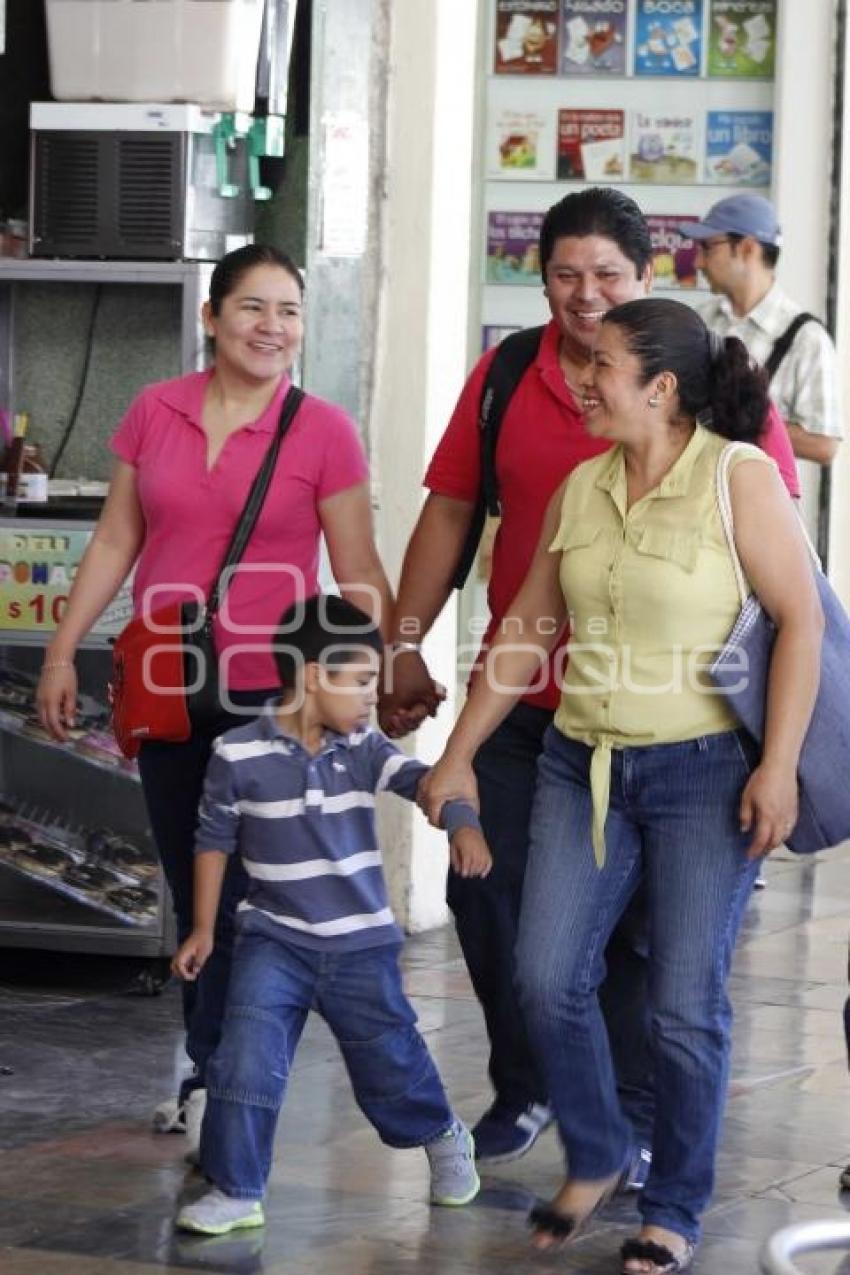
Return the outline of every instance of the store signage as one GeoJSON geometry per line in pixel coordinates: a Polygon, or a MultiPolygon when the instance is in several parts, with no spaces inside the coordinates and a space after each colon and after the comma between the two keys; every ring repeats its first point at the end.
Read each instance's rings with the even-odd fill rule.
{"type": "MultiPolygon", "coordinates": [[[[0,527],[0,630],[46,632],[54,630],[62,617],[75,573],[93,531],[90,527],[52,527],[43,524],[24,528],[18,522],[15,527],[0,527]]],[[[128,583],[122,589],[92,630],[92,634],[103,636],[117,633],[131,617],[132,605],[128,583]]]]}

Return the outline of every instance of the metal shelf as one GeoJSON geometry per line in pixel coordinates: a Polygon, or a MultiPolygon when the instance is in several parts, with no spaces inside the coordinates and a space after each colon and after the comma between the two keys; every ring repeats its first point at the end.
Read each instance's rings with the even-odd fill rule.
{"type": "Polygon", "coordinates": [[[0,730],[27,740],[38,747],[56,751],[67,757],[72,757],[84,764],[136,783],[140,782],[136,763],[123,759],[111,762],[86,751],[79,746],[85,744],[86,737],[64,743],[55,740],[46,735],[37,734],[27,730],[22,719],[6,709],[0,707],[0,730]]]}
{"type": "Polygon", "coordinates": [[[47,282],[123,284],[130,283],[181,286],[201,280],[208,280],[214,266],[213,262],[167,261],[137,261],[35,258],[0,258],[0,282],[47,282]]]}
{"type": "Polygon", "coordinates": [[[201,370],[204,365],[204,335],[200,318],[201,307],[208,294],[208,285],[215,263],[195,261],[134,261],[36,258],[0,258],[0,405],[13,412],[15,408],[13,343],[14,321],[14,293],[17,286],[53,283],[57,284],[167,286],[179,288],[181,295],[181,367],[183,372],[201,370]]]}

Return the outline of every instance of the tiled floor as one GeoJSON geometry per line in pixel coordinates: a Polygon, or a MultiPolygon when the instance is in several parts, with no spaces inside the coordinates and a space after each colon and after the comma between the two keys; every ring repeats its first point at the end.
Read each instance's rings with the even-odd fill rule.
{"type": "MultiPolygon", "coordinates": [[[[177,1200],[198,1192],[199,1180],[182,1164],[183,1139],[148,1132],[149,1110],[171,1090],[180,1058],[177,991],[150,1000],[120,994],[128,971],[108,962],[51,956],[23,969],[20,955],[0,950],[0,1061],[15,1073],[0,1077],[0,1271],[4,1275],[147,1275],[164,1270],[327,1275],[548,1271],[617,1272],[616,1248],[635,1223],[633,1204],[618,1200],[587,1236],[556,1257],[530,1253],[523,1218],[535,1194],[548,1195],[560,1176],[556,1138],[548,1133],[526,1159],[488,1172],[480,1198],[468,1210],[435,1210],[427,1207],[425,1155],[381,1147],[353,1103],[333,1041],[318,1020],[305,1033],[281,1126],[264,1230],[213,1240],[176,1236],[171,1225],[177,1200]]],[[[716,1199],[706,1219],[706,1237],[693,1270],[702,1275],[755,1275],[760,1244],[772,1230],[791,1221],[845,1216],[850,1203],[837,1194],[837,1170],[850,1156],[850,1093],[841,1022],[850,924],[850,856],[834,851],[814,864],[784,858],[769,865],[769,889],[753,898],[733,977],[737,1016],[733,1082],[720,1158],[716,1199]]],[[[408,987],[458,1110],[472,1121],[487,1102],[482,1023],[451,933],[446,930],[410,941],[405,958],[408,987]]],[[[850,1260],[834,1252],[800,1260],[807,1273],[850,1272],[850,1260]]]]}

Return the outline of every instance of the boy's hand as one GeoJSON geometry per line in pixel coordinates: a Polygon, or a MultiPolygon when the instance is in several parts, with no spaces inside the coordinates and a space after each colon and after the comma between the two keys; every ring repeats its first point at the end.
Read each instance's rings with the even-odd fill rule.
{"type": "Polygon", "coordinates": [[[195,981],[213,949],[213,934],[203,931],[193,931],[180,947],[172,959],[171,968],[173,974],[187,981],[195,981]]]}
{"type": "Polygon", "coordinates": [[[450,860],[453,870],[463,877],[487,877],[492,867],[492,858],[483,834],[475,827],[461,827],[450,840],[450,860]]]}

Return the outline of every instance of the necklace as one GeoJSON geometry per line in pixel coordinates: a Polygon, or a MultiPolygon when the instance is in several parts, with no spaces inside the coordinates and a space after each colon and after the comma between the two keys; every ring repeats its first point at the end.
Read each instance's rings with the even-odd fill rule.
{"type": "Polygon", "coordinates": [[[575,399],[577,404],[581,404],[583,397],[583,390],[575,385],[571,380],[563,362],[559,362],[565,385],[575,399]]]}
{"type": "Polygon", "coordinates": [[[571,379],[570,374],[570,364],[562,343],[558,352],[558,360],[560,369],[566,386],[576,401],[577,404],[581,404],[583,397],[583,390],[576,385],[571,379]]]}

